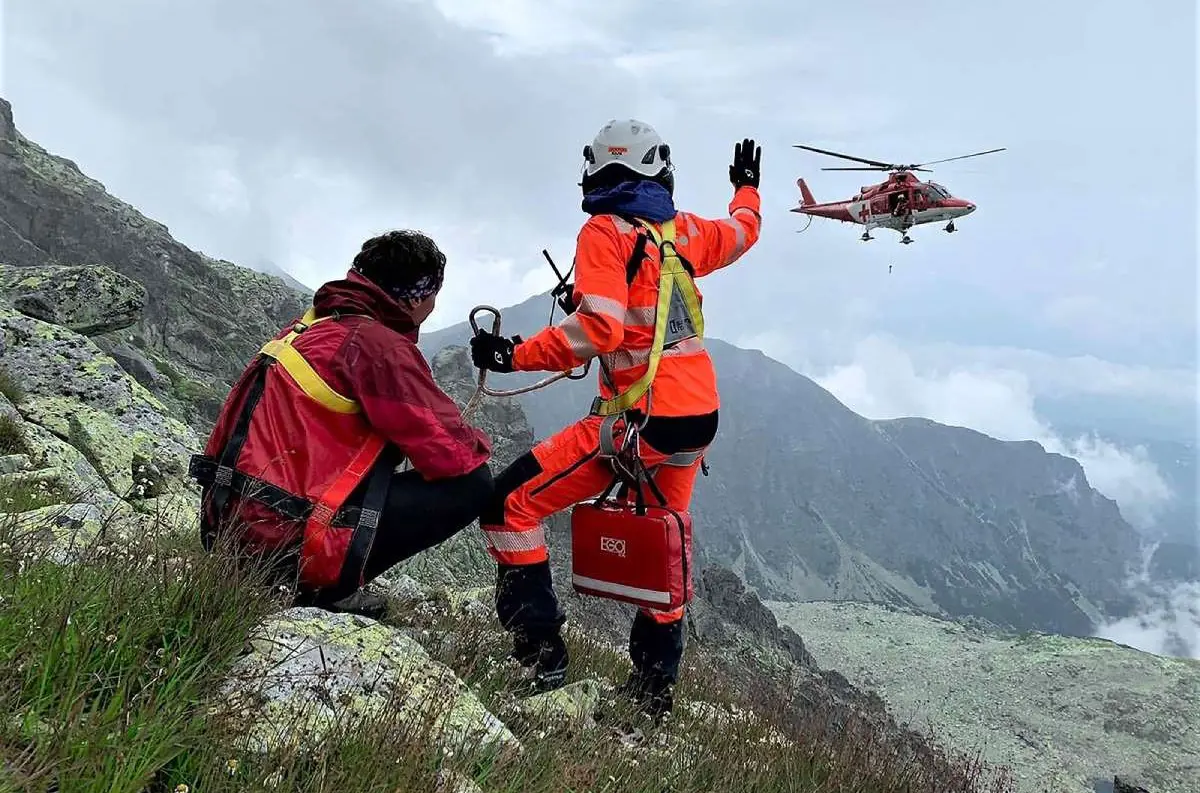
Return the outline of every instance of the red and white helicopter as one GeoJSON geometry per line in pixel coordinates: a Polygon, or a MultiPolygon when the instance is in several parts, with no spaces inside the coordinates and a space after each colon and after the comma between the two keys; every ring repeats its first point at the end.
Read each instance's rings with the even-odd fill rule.
{"type": "Polygon", "coordinates": [[[864,225],[863,241],[874,239],[869,233],[874,228],[892,229],[902,235],[900,243],[909,244],[912,240],[907,231],[915,225],[946,222],[945,232],[955,232],[954,220],[975,211],[976,205],[968,200],[952,196],[946,188],[932,181],[922,182],[911,171],[929,172],[924,166],[984,155],[1005,150],[1001,148],[924,163],[904,165],[885,163],[797,144],[794,147],[862,163],[868,166],[821,168],[830,171],[890,171],[887,181],[864,187],[849,200],[826,203],[817,202],[802,177],[797,180],[802,202],[790,212],[864,225]]]}

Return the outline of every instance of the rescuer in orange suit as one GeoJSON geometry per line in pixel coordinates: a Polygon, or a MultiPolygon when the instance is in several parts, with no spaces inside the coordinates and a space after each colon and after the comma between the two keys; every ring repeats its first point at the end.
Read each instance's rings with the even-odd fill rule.
{"type": "MultiPolygon", "coordinates": [[[[651,126],[637,120],[610,121],[584,150],[582,209],[591,216],[578,233],[572,299],[574,310],[562,321],[525,340],[480,331],[470,340],[475,366],[497,372],[570,370],[597,356],[601,365],[600,402],[618,397],[647,372],[656,322],[660,268],[659,248],[637,221],[648,221],[660,233],[664,222],[674,219],[675,247],[694,280],[733,263],[758,240],[761,225],[759,192],[761,152],[749,138],[736,145],[729,176],[735,191],[725,219],[708,219],[674,208],[671,151],[651,126]]],[[[496,477],[495,504],[480,517],[490,553],[498,564],[496,603],[500,623],[514,636],[514,655],[523,666],[534,668],[534,688],[547,691],[563,684],[569,656],[560,632],[564,617],[552,588],[543,521],[551,514],[599,494],[612,479],[614,468],[600,453],[600,434],[607,425],[594,404],[592,414],[541,442],[496,477]]],[[[646,421],[640,435],[639,452],[671,509],[687,510],[703,454],[716,435],[719,402],[714,368],[701,334],[685,330],[668,339],[648,394],[622,413],[632,422],[646,421]]],[[[629,639],[634,672],[621,691],[656,718],[669,711],[683,648],[683,608],[667,612],[641,608],[635,616],[629,639]]]]}

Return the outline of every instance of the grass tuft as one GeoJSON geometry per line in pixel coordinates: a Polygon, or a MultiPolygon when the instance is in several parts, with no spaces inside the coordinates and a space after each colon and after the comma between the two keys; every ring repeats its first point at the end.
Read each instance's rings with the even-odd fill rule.
{"type": "Polygon", "coordinates": [[[19,419],[7,413],[0,413],[0,455],[26,454],[28,450],[24,432],[19,419]]]}
{"type": "Polygon", "coordinates": [[[25,399],[25,393],[19,382],[10,374],[6,368],[0,367],[0,394],[7,398],[14,405],[20,404],[25,399]]]}
{"type": "Polygon", "coordinates": [[[430,723],[403,723],[394,707],[368,718],[345,718],[315,744],[278,748],[263,756],[244,751],[234,722],[210,715],[217,693],[256,625],[284,603],[267,579],[224,551],[213,555],[148,540],[124,546],[96,544],[73,566],[57,566],[42,556],[30,537],[19,539],[0,527],[0,688],[0,790],[69,793],[147,793],[251,791],[433,791],[457,778],[471,780],[487,793],[734,791],[821,793],[1005,793],[1005,780],[987,781],[981,769],[958,759],[903,751],[870,724],[806,706],[803,693],[766,681],[751,689],[690,647],[674,719],[657,731],[609,694],[630,668],[621,650],[570,630],[571,680],[596,679],[606,689],[596,723],[556,725],[520,715],[521,677],[488,610],[459,597],[395,604],[386,621],[418,638],[430,655],[451,667],[491,711],[503,719],[525,747],[521,754],[487,754],[467,745],[440,750],[427,740],[430,723]]]}

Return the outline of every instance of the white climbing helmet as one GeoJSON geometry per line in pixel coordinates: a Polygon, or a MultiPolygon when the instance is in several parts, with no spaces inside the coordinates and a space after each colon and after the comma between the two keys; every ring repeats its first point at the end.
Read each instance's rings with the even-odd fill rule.
{"type": "Polygon", "coordinates": [[[584,173],[589,176],[612,164],[619,164],[647,177],[653,177],[664,169],[671,167],[670,150],[652,126],[634,119],[620,120],[610,120],[597,134],[592,144],[584,147],[583,154],[585,161],[584,173]]]}

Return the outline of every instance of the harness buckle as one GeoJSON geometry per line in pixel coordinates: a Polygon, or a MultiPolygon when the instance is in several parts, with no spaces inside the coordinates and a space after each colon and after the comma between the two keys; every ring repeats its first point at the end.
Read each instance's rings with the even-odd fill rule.
{"type": "Polygon", "coordinates": [[[218,465],[214,477],[214,484],[221,487],[231,487],[234,474],[234,469],[230,467],[218,465]]]}
{"type": "Polygon", "coordinates": [[[379,526],[381,515],[380,511],[375,509],[369,509],[364,507],[360,511],[358,523],[359,527],[374,529],[379,526]]]}
{"type": "Polygon", "coordinates": [[[318,503],[313,506],[309,516],[309,520],[324,526],[331,526],[334,516],[334,510],[324,503],[318,503]]]}

